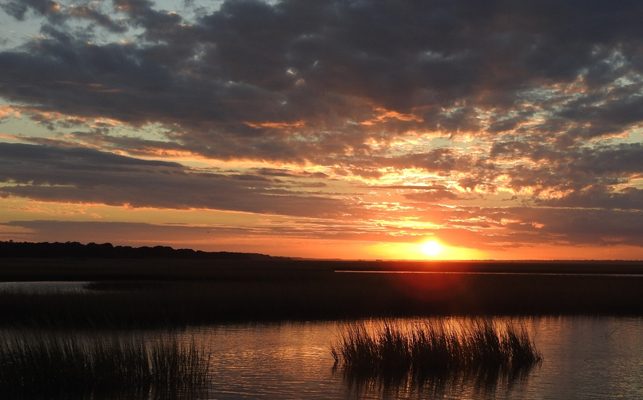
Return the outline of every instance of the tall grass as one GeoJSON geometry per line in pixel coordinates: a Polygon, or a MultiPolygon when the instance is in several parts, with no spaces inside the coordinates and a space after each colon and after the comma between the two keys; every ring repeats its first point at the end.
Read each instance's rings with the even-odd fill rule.
{"type": "Polygon", "coordinates": [[[499,326],[488,320],[473,320],[455,327],[448,327],[442,322],[429,322],[408,327],[397,325],[391,322],[383,322],[378,326],[370,328],[363,323],[351,324],[346,326],[331,349],[336,365],[342,366],[350,373],[365,376],[375,376],[390,377],[410,373],[416,377],[436,376],[457,373],[475,373],[489,376],[501,372],[506,372],[514,375],[528,370],[541,361],[541,356],[525,329],[509,324],[499,326]]]}
{"type": "Polygon", "coordinates": [[[11,335],[6,334],[0,338],[0,393],[10,393],[14,397],[70,398],[94,398],[105,395],[130,397],[141,395],[156,398],[174,398],[188,396],[204,388],[208,378],[209,357],[192,342],[184,344],[174,337],[145,338],[141,336],[129,336],[115,335],[110,337],[88,338],[50,333],[49,334],[11,335]]]}

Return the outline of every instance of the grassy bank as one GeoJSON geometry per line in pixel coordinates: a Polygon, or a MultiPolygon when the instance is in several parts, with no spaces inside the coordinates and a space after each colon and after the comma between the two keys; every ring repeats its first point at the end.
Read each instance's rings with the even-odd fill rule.
{"type": "Polygon", "coordinates": [[[153,280],[157,281],[196,280],[231,280],[298,279],[305,277],[326,278],[336,270],[373,271],[491,272],[509,273],[513,272],[530,273],[636,274],[643,276],[643,261],[561,261],[557,262],[463,261],[434,261],[422,262],[400,261],[338,261],[285,259],[265,260],[216,260],[151,258],[91,258],[87,257],[51,258],[17,258],[7,257],[0,253],[0,281],[36,281],[59,280],[94,281],[112,281],[153,280]]]}
{"type": "Polygon", "coordinates": [[[37,293],[0,291],[0,326],[63,327],[154,327],[179,326],[224,322],[339,319],[378,317],[441,315],[643,315],[643,295],[640,278],[592,276],[508,275],[401,275],[332,274],[312,277],[293,274],[286,278],[226,279],[197,282],[139,281],[104,282],[85,292],[37,293]]]}
{"type": "Polygon", "coordinates": [[[190,398],[204,388],[208,378],[209,357],[194,344],[180,343],[175,337],[158,337],[153,339],[133,336],[82,337],[74,335],[50,332],[37,334],[4,334],[0,336],[0,392],[13,398],[131,398],[135,397],[154,398],[190,398]]]}
{"type": "Polygon", "coordinates": [[[491,262],[427,263],[298,261],[239,261],[217,262],[197,260],[114,259],[18,259],[3,258],[0,267],[0,278],[7,280],[89,280],[91,290],[75,293],[37,293],[0,291],[0,326],[121,327],[167,327],[224,322],[340,319],[378,317],[448,315],[643,315],[643,274],[634,274],[643,270],[642,263],[495,263],[491,262]],[[373,270],[429,270],[435,272],[445,270],[452,273],[417,274],[336,273],[334,269],[373,270]],[[512,272],[526,272],[530,274],[471,274],[466,272],[512,272]],[[633,275],[601,274],[607,272],[633,273],[633,275]],[[551,271],[561,271],[564,275],[554,275],[551,271]]]}
{"type": "Polygon", "coordinates": [[[346,326],[331,350],[336,366],[341,369],[349,384],[362,390],[366,387],[398,388],[412,386],[438,397],[449,387],[455,388],[469,382],[481,390],[493,391],[498,384],[505,382],[510,385],[519,378],[524,378],[542,359],[534,343],[524,329],[520,329],[510,324],[498,326],[487,320],[473,320],[466,323],[447,327],[441,323],[427,323],[410,327],[384,323],[374,327],[360,323],[346,326]]]}

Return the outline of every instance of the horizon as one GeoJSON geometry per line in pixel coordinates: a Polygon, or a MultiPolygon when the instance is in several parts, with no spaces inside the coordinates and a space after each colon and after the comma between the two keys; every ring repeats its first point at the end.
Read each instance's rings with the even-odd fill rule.
{"type": "Polygon", "coordinates": [[[643,35],[641,2],[598,3],[438,1],[381,2],[269,0],[228,1],[122,0],[99,2],[9,0],[0,5],[0,225],[0,241],[111,243],[130,246],[163,246],[323,260],[454,261],[643,261],[643,35]]]}
{"type": "MultiPolygon", "coordinates": [[[[108,245],[114,248],[123,247],[135,250],[142,249],[153,249],[158,247],[178,252],[185,251],[201,252],[205,254],[217,254],[222,253],[240,255],[253,255],[279,259],[282,258],[301,261],[331,261],[354,262],[385,262],[434,263],[465,263],[469,262],[474,263],[479,262],[483,263],[487,262],[496,263],[542,263],[610,263],[614,262],[641,263],[643,259],[531,259],[454,259],[426,258],[412,259],[408,258],[394,259],[343,258],[321,257],[317,258],[311,257],[296,257],[276,255],[266,253],[234,252],[224,250],[210,251],[197,248],[185,248],[162,245],[131,246],[126,244],[122,244],[107,242],[102,243],[75,241],[59,242],[22,242],[10,240],[8,241],[0,241],[0,246],[5,243],[19,245],[75,245],[88,246],[93,245],[100,246],[104,246],[108,245]]],[[[6,255],[0,252],[0,256],[6,256],[6,255]]]]}

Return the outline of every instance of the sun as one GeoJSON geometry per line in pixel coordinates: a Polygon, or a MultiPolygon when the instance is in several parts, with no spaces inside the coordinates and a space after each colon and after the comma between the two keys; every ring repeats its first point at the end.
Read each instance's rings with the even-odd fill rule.
{"type": "Polygon", "coordinates": [[[435,240],[429,240],[421,243],[421,249],[422,253],[430,257],[435,257],[439,255],[444,251],[444,247],[439,241],[435,240]]]}

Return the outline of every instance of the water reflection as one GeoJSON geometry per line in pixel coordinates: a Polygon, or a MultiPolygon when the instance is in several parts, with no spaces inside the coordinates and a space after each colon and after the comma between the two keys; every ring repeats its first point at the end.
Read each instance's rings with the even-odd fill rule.
{"type": "Polygon", "coordinates": [[[188,400],[209,399],[208,391],[204,389],[193,390],[166,388],[132,387],[122,386],[124,387],[113,388],[107,393],[97,392],[80,392],[68,391],[62,392],[40,391],[15,391],[3,392],[3,398],[15,400],[188,400]]]}
{"type": "Polygon", "coordinates": [[[341,375],[351,397],[358,398],[399,398],[410,399],[476,397],[494,397],[499,392],[510,392],[514,387],[526,385],[530,370],[534,367],[518,371],[501,371],[497,370],[438,374],[420,376],[415,374],[403,373],[372,376],[342,368],[334,368],[333,373],[341,375]]]}
{"type": "MultiPolygon", "coordinates": [[[[410,374],[388,374],[384,376],[362,375],[340,368],[334,368],[330,348],[343,324],[335,321],[303,323],[218,325],[206,327],[195,327],[171,333],[187,340],[194,340],[211,355],[207,389],[201,393],[187,393],[164,391],[155,392],[124,387],[126,394],[93,395],[91,399],[137,399],[146,400],[167,398],[228,400],[249,399],[361,399],[553,399],[643,399],[643,387],[640,374],[643,357],[643,318],[628,318],[549,317],[513,319],[517,323],[524,323],[543,355],[543,363],[528,370],[471,371],[463,373],[416,375],[410,374]]],[[[83,398],[62,393],[30,398],[69,399],[83,398]]],[[[91,336],[110,336],[115,333],[93,330],[79,333],[91,336]]],[[[462,318],[438,318],[446,324],[457,324],[462,318]]],[[[23,336],[27,332],[21,328],[6,333],[23,336]]],[[[412,320],[404,319],[410,325],[427,319],[412,320]]],[[[140,332],[155,338],[159,332],[140,332]]],[[[2,398],[21,398],[3,392],[2,398]]],[[[509,319],[499,318],[498,322],[503,323],[509,319]]]]}
{"type": "MultiPolygon", "coordinates": [[[[400,399],[438,398],[455,399],[623,399],[643,399],[640,373],[643,356],[643,318],[583,317],[523,317],[518,318],[496,318],[498,324],[510,321],[525,325],[543,356],[543,362],[524,374],[493,375],[475,374],[436,376],[423,380],[404,375],[396,380],[348,375],[340,368],[334,370],[330,347],[336,340],[345,322],[323,322],[249,325],[222,325],[190,331],[197,334],[212,351],[212,383],[209,399],[400,399]]],[[[446,326],[457,325],[465,318],[439,318],[446,326]]],[[[411,326],[431,319],[398,319],[411,326]]]]}
{"type": "Polygon", "coordinates": [[[350,398],[384,398],[407,399],[456,398],[495,398],[500,392],[504,397],[515,388],[525,387],[532,370],[539,367],[540,363],[508,369],[498,368],[481,368],[471,371],[455,371],[445,372],[435,371],[420,373],[391,369],[374,374],[360,369],[333,366],[333,374],[341,376],[350,398]]]}

